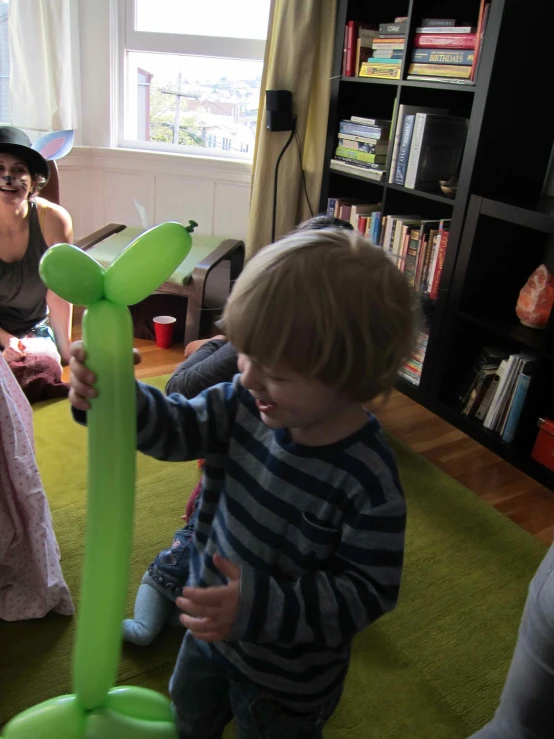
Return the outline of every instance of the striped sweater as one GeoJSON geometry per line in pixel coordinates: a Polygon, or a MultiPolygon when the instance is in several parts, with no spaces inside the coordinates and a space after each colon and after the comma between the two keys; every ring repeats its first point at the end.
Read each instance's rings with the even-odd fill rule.
{"type": "Polygon", "coordinates": [[[230,638],[213,644],[212,648],[242,674],[289,704],[306,708],[322,700],[339,686],[347,673],[352,637],[397,604],[403,559],[405,524],[405,504],[394,458],[375,417],[368,414],[368,422],[362,429],[340,442],[321,447],[308,447],[292,442],[286,429],[272,430],[262,423],[254,400],[236,377],[233,383],[214,386],[191,401],[178,394],[167,397],[154,388],[138,383],[138,450],[161,460],[178,461],[206,458],[205,483],[191,562],[189,586],[222,585],[223,577],[213,565],[212,556],[216,551],[241,567],[240,600],[230,638]]]}

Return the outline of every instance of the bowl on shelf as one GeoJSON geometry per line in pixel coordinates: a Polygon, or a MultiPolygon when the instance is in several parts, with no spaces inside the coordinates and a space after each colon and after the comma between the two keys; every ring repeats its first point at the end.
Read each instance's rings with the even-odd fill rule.
{"type": "Polygon", "coordinates": [[[458,182],[457,176],[446,180],[439,180],[440,188],[442,192],[446,197],[454,199],[456,197],[458,182]]]}

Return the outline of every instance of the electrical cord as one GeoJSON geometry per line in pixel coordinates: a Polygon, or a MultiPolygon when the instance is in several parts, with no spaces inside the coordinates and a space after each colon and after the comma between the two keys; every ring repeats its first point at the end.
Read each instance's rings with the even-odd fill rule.
{"type": "Polygon", "coordinates": [[[314,214],[309,198],[308,194],[306,181],[302,161],[302,156],[299,136],[296,127],[294,132],[296,140],[300,164],[304,191],[311,216],[313,219],[314,214]]]}
{"type": "Polygon", "coordinates": [[[290,135],[286,143],[281,151],[276,163],[274,177],[273,209],[272,218],[272,233],[271,242],[275,241],[276,220],[277,204],[277,195],[278,177],[278,173],[280,162],[286,150],[290,144],[295,134],[296,128],[296,118],[294,118],[290,135]]]}

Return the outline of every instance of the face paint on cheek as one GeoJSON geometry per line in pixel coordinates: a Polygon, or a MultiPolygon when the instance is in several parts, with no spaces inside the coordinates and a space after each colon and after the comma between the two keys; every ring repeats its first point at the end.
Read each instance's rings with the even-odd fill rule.
{"type": "Polygon", "coordinates": [[[21,174],[23,175],[14,177],[10,175],[6,175],[0,178],[0,186],[5,185],[3,186],[24,189],[30,189],[30,176],[21,174]]]}

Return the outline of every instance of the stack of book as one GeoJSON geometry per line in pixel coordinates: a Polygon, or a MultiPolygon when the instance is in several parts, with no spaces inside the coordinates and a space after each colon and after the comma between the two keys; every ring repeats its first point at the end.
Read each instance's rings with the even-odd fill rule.
{"type": "Polygon", "coordinates": [[[389,182],[412,189],[440,192],[439,180],[448,180],[457,175],[461,160],[467,132],[468,119],[447,115],[447,110],[404,105],[399,106],[389,174],[389,182]]]}
{"type": "Polygon", "coordinates": [[[461,413],[465,416],[483,422],[483,427],[499,434],[505,442],[509,443],[513,441],[528,389],[536,360],[536,355],[529,353],[511,354],[495,346],[484,347],[463,384],[459,395],[461,413]]]}
{"type": "Polygon", "coordinates": [[[377,36],[372,41],[372,54],[367,58],[364,53],[360,58],[359,76],[364,77],[394,79],[400,79],[401,64],[405,46],[407,30],[407,18],[396,18],[394,23],[383,23],[379,25],[377,36]]]}
{"type": "Polygon", "coordinates": [[[366,118],[358,116],[352,116],[351,118],[340,122],[338,138],[338,145],[335,151],[335,156],[331,161],[331,169],[351,174],[353,173],[368,179],[379,181],[384,179],[391,120],[366,118]]]}
{"type": "Polygon", "coordinates": [[[428,331],[419,331],[416,346],[407,362],[401,370],[399,374],[401,378],[414,385],[419,387],[428,341],[428,331]]]}
{"type": "Polygon", "coordinates": [[[456,25],[455,19],[435,18],[423,18],[420,27],[416,28],[411,63],[408,68],[408,79],[447,82],[455,84],[474,84],[477,72],[477,65],[483,41],[490,3],[481,0],[477,27],[466,25],[456,25]]]}
{"type": "Polygon", "coordinates": [[[374,204],[364,203],[357,199],[347,198],[329,198],[327,204],[327,215],[331,217],[339,218],[350,222],[355,229],[375,244],[378,244],[380,236],[381,210],[383,204],[379,203],[374,204]]]}
{"type": "Polygon", "coordinates": [[[388,215],[381,218],[379,244],[406,276],[410,284],[422,295],[434,300],[438,295],[438,290],[443,269],[449,234],[450,219],[424,219],[416,215],[388,215]]]}

